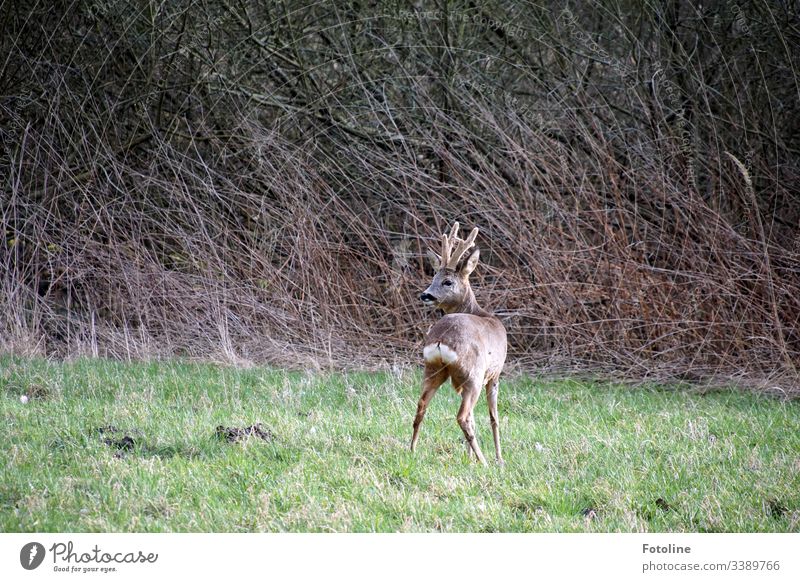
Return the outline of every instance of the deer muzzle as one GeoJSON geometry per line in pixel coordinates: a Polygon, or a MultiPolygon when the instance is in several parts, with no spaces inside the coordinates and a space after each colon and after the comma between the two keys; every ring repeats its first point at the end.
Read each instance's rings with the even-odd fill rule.
{"type": "Polygon", "coordinates": [[[427,292],[423,292],[420,296],[420,300],[427,305],[435,304],[437,302],[437,298],[433,295],[429,293],[426,291],[427,292]]]}

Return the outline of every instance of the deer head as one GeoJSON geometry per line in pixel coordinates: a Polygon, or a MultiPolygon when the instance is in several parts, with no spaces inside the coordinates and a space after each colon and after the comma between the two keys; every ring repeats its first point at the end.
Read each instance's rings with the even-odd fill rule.
{"type": "Polygon", "coordinates": [[[436,274],[428,287],[420,296],[421,301],[426,305],[442,309],[445,313],[466,312],[472,312],[477,306],[469,281],[469,277],[476,267],[479,260],[479,250],[477,249],[465,259],[467,252],[474,247],[479,228],[474,228],[466,239],[457,238],[459,223],[455,222],[449,234],[442,234],[442,250],[440,255],[429,249],[428,253],[436,269],[436,274]]]}

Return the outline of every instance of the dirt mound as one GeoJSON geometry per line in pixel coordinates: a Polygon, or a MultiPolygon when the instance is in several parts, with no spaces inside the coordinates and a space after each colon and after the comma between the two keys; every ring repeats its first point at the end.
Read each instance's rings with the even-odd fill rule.
{"type": "Polygon", "coordinates": [[[103,437],[102,442],[119,450],[115,455],[119,457],[125,453],[133,451],[137,444],[136,439],[125,431],[111,425],[96,428],[96,432],[103,437]]]}
{"type": "Polygon", "coordinates": [[[251,437],[256,437],[268,442],[274,441],[274,434],[268,429],[262,428],[261,422],[257,424],[242,428],[234,427],[226,427],[222,425],[217,426],[216,433],[218,437],[232,443],[248,439],[251,437]]]}

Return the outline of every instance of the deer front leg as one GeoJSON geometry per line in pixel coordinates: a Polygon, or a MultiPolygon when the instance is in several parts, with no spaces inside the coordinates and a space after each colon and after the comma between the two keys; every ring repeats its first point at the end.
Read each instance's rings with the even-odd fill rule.
{"type": "Polygon", "coordinates": [[[428,404],[438,389],[448,378],[448,373],[446,367],[442,367],[440,363],[435,365],[426,365],[423,383],[423,391],[418,403],[416,415],[413,424],[413,433],[410,448],[413,453],[415,449],[419,434],[420,426],[424,418],[428,404]]]}
{"type": "Polygon", "coordinates": [[[486,466],[486,461],[476,439],[474,424],[472,417],[472,412],[480,392],[480,388],[476,383],[470,382],[464,386],[462,394],[462,402],[457,415],[457,420],[463,432],[468,445],[469,446],[479,462],[486,466]]]}
{"type": "Polygon", "coordinates": [[[493,436],[496,454],[496,460],[498,464],[504,465],[501,452],[499,429],[499,420],[497,408],[497,403],[499,387],[499,382],[495,379],[487,384],[486,390],[487,392],[487,400],[490,420],[493,436]]]}

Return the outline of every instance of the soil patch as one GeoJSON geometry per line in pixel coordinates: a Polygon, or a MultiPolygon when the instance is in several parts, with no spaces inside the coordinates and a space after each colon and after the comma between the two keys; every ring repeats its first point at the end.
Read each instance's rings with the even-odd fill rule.
{"type": "Polygon", "coordinates": [[[257,424],[243,428],[233,427],[227,427],[220,425],[216,427],[216,433],[218,437],[232,443],[248,439],[251,437],[256,437],[268,442],[274,441],[274,434],[268,429],[263,428],[260,422],[257,424]]]}
{"type": "Polygon", "coordinates": [[[125,453],[133,451],[137,444],[136,440],[131,434],[112,425],[96,428],[96,432],[101,435],[103,443],[119,450],[114,456],[120,457],[125,453]]]}

